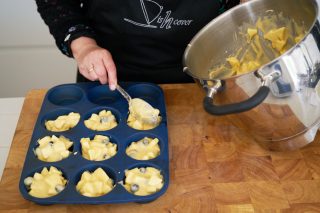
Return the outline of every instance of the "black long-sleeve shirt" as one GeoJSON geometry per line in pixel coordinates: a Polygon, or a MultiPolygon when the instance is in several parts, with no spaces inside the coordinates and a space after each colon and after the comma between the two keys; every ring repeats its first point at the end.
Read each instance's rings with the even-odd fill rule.
{"type": "Polygon", "coordinates": [[[38,7],[38,11],[42,18],[49,28],[50,32],[53,36],[56,42],[57,47],[62,51],[62,53],[70,57],[72,56],[72,52],[70,50],[70,42],[74,39],[81,36],[85,36],[89,37],[94,38],[95,35],[93,30],[90,26],[90,24],[85,14],[83,6],[83,1],[79,0],[35,0],[38,7]],[[70,35],[68,40],[67,36],[70,35]]]}
{"type": "Polygon", "coordinates": [[[182,71],[181,59],[185,48],[188,43],[197,32],[211,20],[217,16],[225,9],[227,9],[239,3],[239,0],[132,0],[36,0],[39,13],[49,28],[50,32],[54,37],[58,48],[67,56],[72,57],[70,46],[71,41],[78,37],[83,36],[94,38],[101,47],[108,49],[111,53],[116,64],[120,80],[144,80],[158,82],[177,82],[189,80],[182,71]]]}

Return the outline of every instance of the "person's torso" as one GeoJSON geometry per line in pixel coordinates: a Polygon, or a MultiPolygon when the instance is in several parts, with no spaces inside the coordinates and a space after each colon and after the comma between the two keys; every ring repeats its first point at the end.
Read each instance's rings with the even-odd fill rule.
{"type": "MultiPolygon", "coordinates": [[[[92,25],[98,36],[98,44],[110,51],[117,65],[130,70],[135,74],[150,72],[153,75],[169,74],[175,69],[180,69],[184,50],[194,35],[211,20],[219,14],[220,5],[219,0],[117,0],[90,0],[85,3],[84,7],[92,25]]],[[[183,72],[181,70],[176,72],[183,72]]]]}

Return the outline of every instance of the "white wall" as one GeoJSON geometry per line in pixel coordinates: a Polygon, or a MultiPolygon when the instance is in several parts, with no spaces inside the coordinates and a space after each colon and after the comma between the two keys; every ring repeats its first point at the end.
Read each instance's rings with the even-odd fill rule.
{"type": "Polygon", "coordinates": [[[75,61],[64,56],[56,47],[47,27],[36,10],[36,6],[34,0],[1,0],[0,15],[0,98],[7,97],[24,97],[28,90],[39,88],[49,88],[59,84],[75,82],[76,76],[76,65],[75,61]]]}

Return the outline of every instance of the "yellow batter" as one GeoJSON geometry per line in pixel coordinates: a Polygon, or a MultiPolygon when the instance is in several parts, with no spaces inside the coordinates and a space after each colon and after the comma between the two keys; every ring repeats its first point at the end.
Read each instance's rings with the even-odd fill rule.
{"type": "Polygon", "coordinates": [[[72,112],[67,115],[64,115],[60,116],[55,120],[49,120],[45,122],[46,129],[50,131],[57,132],[65,131],[70,129],[77,125],[80,119],[80,115],[81,114],[72,112]]]}
{"type": "Polygon", "coordinates": [[[117,145],[113,143],[111,143],[109,137],[101,135],[95,135],[94,139],[90,141],[90,138],[81,138],[80,143],[81,143],[82,151],[82,156],[87,159],[89,160],[96,161],[100,161],[108,159],[112,157],[116,154],[117,150],[117,145]]]}
{"type": "Polygon", "coordinates": [[[245,33],[241,32],[239,34],[243,34],[247,43],[246,45],[238,49],[237,53],[226,58],[226,62],[209,70],[209,76],[211,79],[243,74],[256,69],[278,57],[289,49],[295,44],[301,41],[305,34],[305,31],[302,25],[298,25],[294,20],[284,17],[280,12],[280,14],[261,17],[258,19],[254,26],[247,28],[245,33]]]}
{"type": "Polygon", "coordinates": [[[53,196],[59,193],[64,189],[67,182],[67,180],[62,176],[62,172],[60,171],[56,168],[52,166],[51,166],[49,170],[46,167],[42,169],[41,173],[35,173],[33,177],[29,177],[25,178],[24,183],[28,189],[30,195],[36,197],[41,198],[45,198],[53,196]]]}
{"type": "Polygon", "coordinates": [[[237,75],[245,73],[245,72],[259,68],[260,66],[259,62],[250,60],[246,62],[242,62],[242,63],[235,57],[230,57],[226,59],[227,61],[231,66],[231,68],[233,75],[237,75]]]}
{"type": "Polygon", "coordinates": [[[160,148],[158,144],[160,139],[156,138],[153,139],[151,138],[146,137],[136,142],[133,142],[127,147],[126,152],[127,155],[137,160],[147,160],[155,158],[160,154],[160,148]]]}
{"type": "Polygon", "coordinates": [[[161,121],[161,116],[159,116],[160,111],[157,109],[153,108],[150,104],[143,100],[138,98],[134,98],[133,100],[132,98],[129,104],[129,115],[127,121],[128,125],[133,128],[139,130],[147,130],[152,129],[158,126],[161,121]]]}
{"type": "Polygon", "coordinates": [[[136,195],[143,196],[152,194],[160,190],[163,186],[164,182],[163,177],[158,169],[156,169],[152,167],[143,167],[139,168],[135,168],[130,170],[126,170],[125,173],[125,182],[124,186],[126,190],[136,195]]]}
{"type": "Polygon", "coordinates": [[[111,111],[102,110],[97,114],[93,113],[89,119],[84,121],[85,126],[90,129],[93,130],[99,131],[103,131],[111,129],[117,126],[117,122],[115,117],[112,113],[111,111]]]}
{"type": "Polygon", "coordinates": [[[81,176],[81,180],[77,183],[76,188],[79,193],[85,196],[90,197],[96,197],[101,196],[110,192],[114,187],[113,181],[105,172],[102,168],[98,168],[92,173],[85,171],[81,176]]]}
{"type": "Polygon", "coordinates": [[[63,136],[60,136],[59,138],[54,135],[52,137],[48,136],[43,137],[43,138],[38,140],[38,142],[39,146],[35,149],[35,153],[38,159],[39,159],[46,162],[56,162],[68,157],[71,152],[68,149],[74,144],[71,141],[63,136]]]}
{"type": "Polygon", "coordinates": [[[249,43],[256,34],[257,36],[258,30],[254,28],[253,28],[249,28],[247,29],[247,33],[248,37],[247,40],[249,43]]]}
{"type": "Polygon", "coordinates": [[[282,54],[283,53],[287,50],[285,47],[287,43],[289,35],[288,34],[288,29],[285,27],[280,27],[282,28],[273,29],[267,32],[264,36],[264,38],[270,41],[271,41],[272,47],[282,54]]]}

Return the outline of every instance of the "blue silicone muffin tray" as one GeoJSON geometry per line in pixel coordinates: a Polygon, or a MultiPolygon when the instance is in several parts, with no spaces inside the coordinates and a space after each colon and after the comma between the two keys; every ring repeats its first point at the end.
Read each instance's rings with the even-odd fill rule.
{"type": "Polygon", "coordinates": [[[146,101],[159,110],[162,118],[161,123],[156,128],[149,130],[136,130],[127,125],[128,109],[128,103],[119,92],[109,90],[108,86],[94,82],[88,83],[66,84],[53,87],[47,92],[37,119],[26,156],[19,184],[20,191],[24,198],[39,204],[96,204],[115,203],[134,202],[143,203],[153,201],[163,194],[167,189],[169,182],[168,132],[167,129],[167,121],[165,103],[163,92],[159,86],[149,83],[119,83],[133,98],[140,98],[146,101]],[[139,167],[147,167],[149,166],[159,169],[164,179],[164,185],[161,190],[153,194],[145,196],[137,196],[127,191],[120,183],[125,177],[124,170],[139,167]],[[33,176],[35,172],[40,172],[45,167],[49,168],[51,165],[62,171],[63,175],[68,181],[64,190],[57,195],[47,198],[37,198],[30,195],[24,183],[26,177],[33,176]],[[100,166],[114,181],[115,186],[113,190],[105,195],[98,197],[86,197],[77,192],[76,185],[84,171],[93,171],[100,166]],[[37,140],[46,136],[51,136],[54,135],[58,136],[62,135],[74,142],[70,150],[72,151],[69,157],[57,162],[43,162],[36,157],[33,150],[38,146],[37,140]],[[111,158],[103,161],[90,161],[82,157],[80,140],[83,136],[93,138],[95,134],[105,135],[110,137],[111,142],[117,144],[117,154],[111,158]],[[133,159],[126,155],[125,150],[128,145],[132,142],[142,139],[144,137],[159,138],[160,155],[154,159],[141,161],[133,159]],[[118,124],[115,128],[105,131],[94,131],[87,128],[84,124],[84,120],[88,119],[92,113],[97,113],[104,109],[109,110],[116,116],[118,124]],[[80,113],[81,117],[77,125],[68,131],[58,132],[47,131],[44,124],[46,120],[52,120],[61,115],[65,115],[71,112],[75,112],[80,113]]]}

